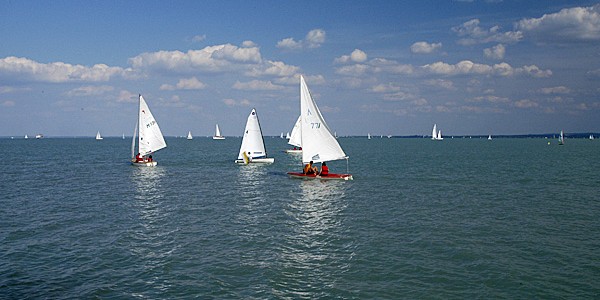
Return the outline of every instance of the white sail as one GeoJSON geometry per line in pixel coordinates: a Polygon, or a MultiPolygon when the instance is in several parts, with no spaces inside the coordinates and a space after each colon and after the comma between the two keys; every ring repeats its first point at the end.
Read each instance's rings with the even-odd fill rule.
{"type": "Polygon", "coordinates": [[[434,124],[432,132],[432,140],[436,140],[437,138],[437,128],[436,124],[434,124]]]}
{"type": "Polygon", "coordinates": [[[443,140],[442,133],[441,129],[439,130],[438,131],[437,138],[435,139],[439,140],[443,140]]]}
{"type": "Polygon", "coordinates": [[[103,139],[99,131],[98,131],[95,138],[97,140],[102,140],[103,139]]]}
{"type": "Polygon", "coordinates": [[[492,140],[492,138],[490,134],[488,137],[488,140],[492,140]]]}
{"type": "Polygon", "coordinates": [[[256,159],[266,158],[267,155],[264,143],[262,132],[260,126],[259,120],[255,109],[253,109],[248,117],[243,136],[242,142],[239,153],[238,158],[238,162],[248,160],[251,162],[256,159]]]}
{"type": "Polygon", "coordinates": [[[563,145],[564,143],[564,135],[563,130],[561,130],[559,138],[559,141],[558,141],[560,145],[563,145]]]}
{"type": "Polygon", "coordinates": [[[291,137],[290,132],[287,132],[286,135],[286,139],[288,139],[288,141],[291,137]]]}
{"type": "Polygon", "coordinates": [[[139,153],[143,156],[150,154],[166,147],[167,146],[161,131],[146,102],[141,95],[139,97],[138,140],[139,153]]]}
{"type": "Polygon", "coordinates": [[[302,159],[305,164],[311,161],[316,163],[320,162],[344,159],[348,158],[331,132],[322,115],[312,97],[303,77],[301,76],[300,93],[301,91],[301,131],[303,154],[302,159]]]}
{"type": "Polygon", "coordinates": [[[191,135],[191,131],[188,131],[187,140],[192,140],[193,138],[192,133],[191,135]]]}
{"type": "Polygon", "coordinates": [[[302,121],[301,116],[299,116],[292,130],[291,134],[289,138],[288,144],[298,147],[302,147],[302,140],[301,127],[302,121]]]}
{"type": "Polygon", "coordinates": [[[213,140],[224,140],[225,138],[223,135],[222,137],[218,124],[216,124],[215,133],[214,137],[213,135],[213,140]]]}

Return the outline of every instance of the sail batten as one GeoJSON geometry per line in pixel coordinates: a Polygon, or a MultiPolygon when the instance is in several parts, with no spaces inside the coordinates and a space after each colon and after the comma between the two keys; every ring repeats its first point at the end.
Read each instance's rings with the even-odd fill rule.
{"type": "Polygon", "coordinates": [[[302,159],[305,164],[311,161],[316,163],[320,162],[346,159],[348,158],[331,132],[312,96],[304,80],[303,76],[301,76],[300,92],[301,96],[301,143],[303,151],[302,159]]]}

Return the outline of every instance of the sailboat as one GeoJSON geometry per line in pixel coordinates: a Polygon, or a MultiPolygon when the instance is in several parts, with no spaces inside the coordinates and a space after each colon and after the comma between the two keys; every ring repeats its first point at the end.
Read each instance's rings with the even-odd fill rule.
{"type": "Polygon", "coordinates": [[[370,141],[371,138],[371,135],[369,132],[367,137],[370,141]]]}
{"type": "Polygon", "coordinates": [[[290,132],[287,132],[286,135],[286,139],[288,139],[288,141],[291,137],[290,132]]]}
{"type": "Polygon", "coordinates": [[[594,140],[594,136],[591,134],[590,133],[589,140],[594,140]]]}
{"type": "Polygon", "coordinates": [[[561,130],[560,135],[558,140],[558,144],[560,145],[564,145],[564,135],[563,130],[561,130]]]}
{"type": "Polygon", "coordinates": [[[302,153],[302,143],[301,116],[299,116],[292,130],[292,132],[289,139],[288,144],[289,144],[295,147],[294,148],[285,150],[286,153],[292,153],[297,154],[302,153]]]}
{"type": "Polygon", "coordinates": [[[146,102],[140,94],[139,99],[138,121],[136,124],[132,140],[131,155],[132,156],[131,161],[132,165],[139,166],[156,166],[157,162],[152,159],[151,154],[166,147],[167,146],[161,131],[146,102]],[[138,152],[137,156],[134,151],[135,149],[136,135],[139,134],[138,143],[138,152]]]}
{"type": "Polygon", "coordinates": [[[492,138],[490,134],[487,139],[490,140],[492,140],[492,138]]]}
{"type": "Polygon", "coordinates": [[[218,124],[216,124],[215,135],[213,136],[213,140],[224,140],[225,138],[223,135],[222,137],[218,124]]]}
{"type": "Polygon", "coordinates": [[[103,140],[102,136],[101,136],[99,131],[98,131],[95,138],[97,140],[103,140]]]}
{"type": "MultiPolygon", "coordinates": [[[[300,97],[301,119],[301,137],[303,150],[302,155],[302,160],[304,164],[311,162],[318,163],[344,159],[348,160],[348,158],[339,144],[331,132],[320,111],[311,95],[302,75],[300,78],[300,97]]],[[[328,173],[327,175],[307,174],[295,172],[286,173],[293,178],[316,179],[330,179],[353,180],[352,174],[342,174],[328,173]]]]}
{"type": "Polygon", "coordinates": [[[187,140],[192,140],[193,138],[192,133],[191,135],[191,131],[188,131],[187,140]]]}
{"type": "Polygon", "coordinates": [[[275,158],[268,158],[266,151],[258,117],[255,109],[253,109],[248,117],[238,157],[234,162],[240,164],[259,163],[273,163],[275,158]]]}
{"type": "Polygon", "coordinates": [[[24,139],[28,139],[28,135],[26,134],[25,133],[24,139]]]}
{"type": "Polygon", "coordinates": [[[443,139],[442,135],[441,130],[437,130],[437,126],[438,125],[434,124],[432,132],[432,140],[443,140],[443,139]]]}

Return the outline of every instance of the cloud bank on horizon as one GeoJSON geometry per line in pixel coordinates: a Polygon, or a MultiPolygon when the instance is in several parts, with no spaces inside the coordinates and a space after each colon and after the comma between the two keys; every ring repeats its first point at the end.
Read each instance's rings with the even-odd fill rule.
{"type": "MultiPolygon", "coordinates": [[[[245,114],[252,106],[260,109],[265,133],[276,135],[291,128],[298,113],[298,84],[301,73],[325,112],[329,123],[341,134],[356,135],[371,133],[407,135],[426,134],[433,123],[444,124],[447,133],[468,134],[548,132],[565,128],[572,131],[600,131],[600,87],[600,3],[584,6],[573,5],[555,10],[548,8],[543,14],[524,17],[504,16],[498,20],[451,15],[450,20],[464,19],[450,26],[435,23],[431,28],[397,33],[382,24],[366,34],[371,38],[358,40],[331,21],[314,24],[299,36],[281,34],[259,42],[257,37],[247,37],[236,43],[232,41],[210,44],[211,34],[196,32],[192,38],[181,37],[192,45],[207,44],[190,50],[149,50],[121,59],[127,63],[120,66],[101,62],[88,65],[71,61],[44,61],[15,52],[0,59],[0,136],[42,131],[57,135],[93,135],[99,128],[108,134],[120,135],[131,122],[135,95],[144,93],[167,134],[178,135],[194,128],[196,132],[209,132],[216,121],[230,135],[239,135],[245,114]]],[[[499,6],[503,3],[455,3],[451,5],[472,5],[499,6]]],[[[95,61],[95,53],[89,53],[90,61],[95,61]]],[[[378,25],[376,14],[372,21],[378,25]]],[[[218,39],[228,40],[226,34],[218,39]]]]}

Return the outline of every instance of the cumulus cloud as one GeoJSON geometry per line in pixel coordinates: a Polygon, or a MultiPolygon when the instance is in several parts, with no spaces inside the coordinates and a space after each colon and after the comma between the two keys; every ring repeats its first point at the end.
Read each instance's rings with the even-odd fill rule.
{"type": "Polygon", "coordinates": [[[197,90],[204,89],[206,86],[203,82],[199,81],[196,77],[192,77],[190,78],[184,79],[180,79],[176,85],[174,86],[167,84],[165,84],[161,85],[160,90],[197,90]]]}
{"type": "Polygon", "coordinates": [[[590,7],[576,7],[563,9],[556,13],[550,14],[545,14],[539,18],[533,18],[520,20],[515,27],[526,35],[542,42],[569,41],[600,41],[600,3],[590,7]]]}
{"type": "Polygon", "coordinates": [[[2,106],[5,107],[13,107],[15,106],[15,102],[11,100],[6,100],[2,102],[2,106]]]}
{"type": "Polygon", "coordinates": [[[261,65],[252,66],[248,72],[245,72],[247,76],[257,77],[262,76],[269,76],[288,77],[294,75],[299,71],[299,67],[290,65],[286,65],[285,63],[278,61],[271,61],[267,60],[261,65]]]}
{"type": "Polygon", "coordinates": [[[520,41],[523,37],[523,33],[519,31],[512,31],[502,32],[500,26],[494,26],[488,29],[479,26],[480,22],[480,19],[472,19],[458,26],[453,27],[452,31],[456,33],[459,37],[463,37],[457,42],[462,45],[469,45],[492,42],[505,43],[514,43],[520,41]]]}
{"type": "Polygon", "coordinates": [[[505,46],[503,44],[499,44],[495,46],[492,46],[494,47],[484,49],[484,54],[487,58],[499,60],[504,58],[505,52],[505,46]]]}
{"type": "Polygon", "coordinates": [[[104,64],[97,64],[91,67],[80,65],[74,65],[62,62],[42,63],[37,62],[30,59],[11,56],[6,58],[0,59],[0,77],[10,78],[12,80],[25,80],[43,82],[59,83],[68,82],[100,82],[107,81],[114,77],[132,77],[134,72],[130,69],[125,69],[118,67],[111,67],[104,64]]]}
{"type": "Polygon", "coordinates": [[[571,92],[572,91],[568,88],[564,86],[555,86],[557,87],[553,87],[541,88],[539,91],[540,93],[548,95],[551,94],[567,94],[571,92]]]}
{"type": "Polygon", "coordinates": [[[204,72],[213,72],[226,71],[234,69],[240,65],[257,64],[261,62],[262,58],[258,47],[239,47],[229,44],[222,44],[224,45],[209,46],[199,50],[190,50],[186,52],[176,51],[163,51],[144,53],[129,59],[130,64],[137,69],[167,71],[178,73],[204,72]]]}
{"type": "Polygon", "coordinates": [[[73,89],[67,92],[66,95],[71,97],[90,96],[94,96],[101,95],[114,90],[113,86],[108,86],[105,85],[101,86],[84,86],[73,89]]]}
{"type": "Polygon", "coordinates": [[[367,54],[363,51],[359,49],[355,49],[350,55],[343,55],[339,58],[335,58],[334,62],[337,63],[351,63],[349,62],[360,63],[365,62],[367,59],[367,54]]]}
{"type": "Polygon", "coordinates": [[[250,101],[246,99],[243,99],[238,101],[233,99],[228,98],[222,100],[224,104],[230,107],[239,106],[244,106],[246,107],[251,105],[250,101]]]}
{"type": "Polygon", "coordinates": [[[251,80],[253,81],[248,82],[244,82],[236,81],[236,83],[232,86],[234,89],[241,90],[278,90],[283,89],[283,87],[278,85],[274,84],[270,81],[251,80]]]}
{"type": "Polygon", "coordinates": [[[510,76],[523,74],[538,78],[548,77],[552,75],[552,70],[543,70],[534,65],[515,68],[506,63],[502,63],[493,65],[480,64],[465,60],[455,64],[450,64],[443,62],[438,62],[422,66],[421,69],[426,73],[441,75],[463,75],[468,74],[483,75],[487,75],[510,76]]]}
{"type": "Polygon", "coordinates": [[[206,39],[206,35],[205,34],[203,35],[197,35],[193,37],[192,36],[192,41],[195,42],[201,42],[205,40],[206,39]]]}
{"type": "Polygon", "coordinates": [[[314,29],[309,31],[303,40],[297,41],[292,38],[286,38],[278,42],[276,46],[278,48],[290,50],[310,49],[319,47],[325,42],[326,36],[326,32],[321,29],[314,29]]]}
{"type": "Polygon", "coordinates": [[[415,42],[410,48],[412,53],[421,54],[428,54],[433,52],[441,48],[442,47],[442,43],[429,43],[422,41],[420,42],[415,42]]]}
{"type": "Polygon", "coordinates": [[[539,106],[539,104],[531,100],[527,99],[524,99],[516,101],[512,104],[516,107],[521,108],[534,108],[539,106]]]}

